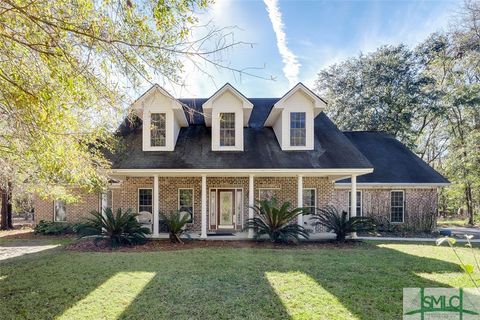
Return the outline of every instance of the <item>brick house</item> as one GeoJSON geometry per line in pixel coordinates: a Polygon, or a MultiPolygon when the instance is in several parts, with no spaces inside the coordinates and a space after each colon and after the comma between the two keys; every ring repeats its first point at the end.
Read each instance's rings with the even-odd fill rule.
{"type": "MultiPolygon", "coordinates": [[[[35,220],[75,222],[88,215],[90,211],[106,207],[132,209],[139,212],[152,214],[152,236],[161,236],[163,230],[157,212],[167,212],[179,209],[191,217],[190,229],[193,236],[204,238],[224,233],[248,236],[242,230],[245,220],[253,216],[252,206],[255,200],[275,196],[280,202],[289,201],[295,206],[310,207],[313,213],[315,208],[331,205],[355,215],[374,216],[399,225],[417,227],[437,211],[437,189],[450,183],[392,136],[382,132],[341,132],[324,112],[327,103],[300,83],[280,98],[247,98],[228,83],[207,99],[176,99],[158,85],[153,86],[133,103],[134,119],[125,120],[118,130],[122,147],[109,156],[112,162],[111,183],[108,190],[101,194],[86,194],[79,190],[81,201],[75,204],[35,199],[35,220]],[[352,203],[357,204],[352,211],[352,203]]],[[[308,227],[310,223],[309,214],[298,218],[299,223],[308,227]]],[[[323,230],[310,228],[320,236],[323,230]]]]}

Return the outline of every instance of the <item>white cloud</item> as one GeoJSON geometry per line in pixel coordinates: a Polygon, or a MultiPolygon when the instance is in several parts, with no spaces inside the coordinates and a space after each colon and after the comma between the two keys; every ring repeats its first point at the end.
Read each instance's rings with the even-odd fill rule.
{"type": "Polygon", "coordinates": [[[288,80],[291,87],[297,83],[298,81],[299,70],[301,65],[298,60],[295,54],[289,49],[287,44],[286,35],[284,31],[284,25],[282,19],[282,15],[279,8],[277,0],[264,0],[269,17],[272,24],[273,29],[275,33],[277,41],[277,46],[282,59],[284,65],[283,70],[284,75],[288,80]]]}

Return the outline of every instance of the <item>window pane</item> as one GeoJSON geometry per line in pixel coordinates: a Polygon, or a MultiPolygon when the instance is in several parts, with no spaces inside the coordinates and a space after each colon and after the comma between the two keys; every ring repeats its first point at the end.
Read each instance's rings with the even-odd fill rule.
{"type": "Polygon", "coordinates": [[[235,113],[220,113],[220,146],[235,146],[235,113]]]}
{"type": "Polygon", "coordinates": [[[315,214],[316,210],[315,203],[315,189],[304,189],[303,192],[303,208],[307,210],[304,214],[315,214]]]}
{"type": "Polygon", "coordinates": [[[241,227],[242,226],[243,208],[243,197],[242,190],[236,190],[236,221],[237,227],[241,227]]]}
{"type": "Polygon", "coordinates": [[[166,144],[166,114],[164,113],[152,113],[151,116],[151,146],[165,146],[166,144]]]}
{"type": "Polygon", "coordinates": [[[139,212],[146,212],[153,213],[153,200],[152,198],[153,194],[152,189],[139,189],[139,197],[138,201],[139,205],[139,212]]]}
{"type": "Polygon", "coordinates": [[[403,222],[404,210],[404,193],[401,191],[392,191],[391,194],[391,221],[394,222],[403,222]]]}
{"type": "Polygon", "coordinates": [[[216,227],[216,190],[212,190],[210,193],[210,207],[209,205],[210,213],[210,226],[214,227],[215,225],[216,227]]]}
{"type": "MultiPolygon", "coordinates": [[[[361,191],[357,191],[357,196],[356,203],[357,201],[356,212],[356,216],[362,216],[362,193],[361,191]]],[[[348,194],[348,211],[350,214],[351,210],[351,191],[349,191],[348,194]]]]}
{"type": "Polygon", "coordinates": [[[276,198],[276,189],[259,189],[259,200],[271,200],[272,198],[276,198]]]}
{"type": "Polygon", "coordinates": [[[66,220],[66,203],[62,200],[58,200],[54,201],[54,221],[59,222],[65,222],[66,220]]]}
{"type": "Polygon", "coordinates": [[[190,215],[189,223],[193,223],[193,189],[179,189],[179,202],[178,206],[180,212],[183,212],[190,215]]]}
{"type": "Polygon", "coordinates": [[[305,125],[306,119],[306,112],[291,112],[290,115],[290,146],[306,146],[306,123],[305,125]]]}

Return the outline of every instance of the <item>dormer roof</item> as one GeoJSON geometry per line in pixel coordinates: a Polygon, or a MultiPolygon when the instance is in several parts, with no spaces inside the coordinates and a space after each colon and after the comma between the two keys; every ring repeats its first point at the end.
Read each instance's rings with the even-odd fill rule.
{"type": "Polygon", "coordinates": [[[189,125],[185,114],[181,102],[176,99],[166,90],[159,85],[155,84],[137,99],[131,105],[134,112],[139,118],[143,120],[143,114],[146,107],[150,107],[154,106],[158,102],[154,101],[160,97],[164,97],[162,102],[164,105],[166,100],[167,102],[165,107],[169,107],[173,110],[175,118],[179,121],[180,126],[185,127],[189,125]]]}
{"type": "Polygon", "coordinates": [[[229,92],[242,101],[243,115],[243,120],[244,126],[248,126],[249,119],[253,108],[253,104],[242,94],[230,84],[226,83],[225,85],[218,90],[209,98],[202,104],[204,115],[205,123],[207,127],[211,127],[212,109],[214,101],[225,93],[229,92]]]}
{"type": "Polygon", "coordinates": [[[285,103],[290,97],[299,91],[303,92],[308,98],[312,100],[314,108],[314,117],[315,117],[326,108],[327,104],[326,101],[321,98],[303,84],[300,82],[296,85],[274,104],[264,124],[266,126],[272,126],[283,109],[284,109],[285,103]]]}

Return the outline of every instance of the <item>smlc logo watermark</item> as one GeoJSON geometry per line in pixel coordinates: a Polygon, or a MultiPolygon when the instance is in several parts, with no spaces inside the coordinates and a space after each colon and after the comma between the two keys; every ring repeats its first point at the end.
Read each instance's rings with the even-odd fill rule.
{"type": "Polygon", "coordinates": [[[423,320],[450,320],[457,319],[461,320],[480,319],[480,295],[476,289],[450,288],[403,288],[403,319],[410,320],[418,319],[423,320]]]}

